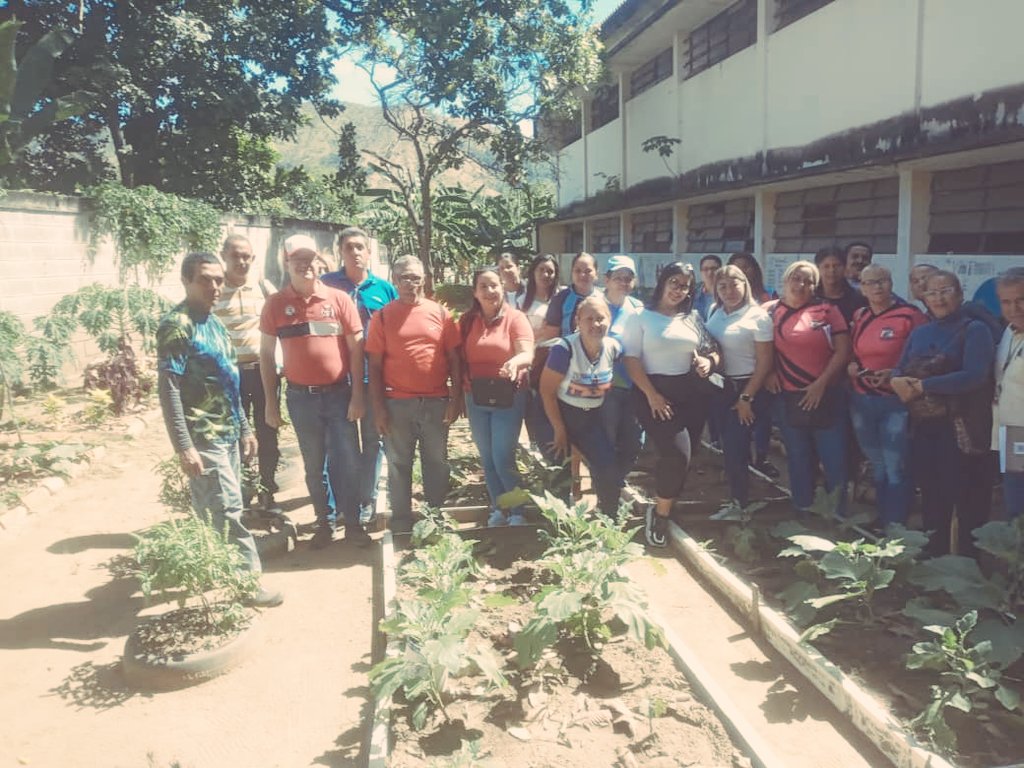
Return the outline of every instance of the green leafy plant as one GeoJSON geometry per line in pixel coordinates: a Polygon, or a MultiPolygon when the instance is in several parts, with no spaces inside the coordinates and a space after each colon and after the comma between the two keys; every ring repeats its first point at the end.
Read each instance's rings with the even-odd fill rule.
{"type": "Polygon", "coordinates": [[[13,398],[14,389],[20,385],[23,372],[23,366],[22,361],[18,354],[18,349],[26,342],[25,328],[19,318],[11,312],[4,310],[0,310],[0,416],[4,415],[4,409],[13,398]]]}
{"type": "Polygon", "coordinates": [[[990,659],[992,644],[986,640],[975,643],[968,643],[968,636],[976,627],[978,616],[977,611],[969,611],[950,626],[930,625],[924,629],[938,638],[916,643],[906,660],[907,669],[933,670],[939,673],[941,684],[931,686],[931,700],[927,707],[912,721],[912,725],[921,729],[935,745],[946,751],[954,751],[957,746],[956,732],[946,720],[946,710],[951,709],[976,716],[986,711],[994,698],[1008,711],[1020,710],[1020,693],[1001,684],[1002,672],[990,659]]]}
{"type": "Polygon", "coordinates": [[[160,488],[158,496],[158,501],[173,512],[186,513],[191,509],[191,493],[188,479],[183,470],[178,456],[174,455],[156,464],[154,470],[160,479],[160,488]]]}
{"type": "Polygon", "coordinates": [[[0,477],[5,482],[27,480],[52,474],[68,476],[72,465],[85,461],[86,445],[75,443],[64,443],[57,441],[47,441],[38,443],[21,442],[0,452],[0,477]]]}
{"type": "Polygon", "coordinates": [[[89,402],[80,414],[81,421],[89,427],[96,428],[102,425],[110,418],[112,411],[112,399],[110,393],[104,390],[94,389],[89,392],[89,402]]]}
{"type": "Polygon", "coordinates": [[[742,507],[734,502],[713,517],[717,520],[732,521],[736,523],[727,527],[724,534],[724,540],[732,549],[736,557],[745,562],[752,562],[757,559],[761,544],[760,528],[752,525],[755,514],[767,506],[767,502],[757,501],[742,507]]]}
{"type": "Polygon", "coordinates": [[[141,268],[151,280],[158,281],[166,275],[182,252],[188,250],[215,251],[220,234],[220,214],[214,207],[206,203],[162,192],[150,186],[141,186],[131,189],[114,182],[108,182],[90,189],[89,195],[94,205],[89,247],[91,255],[96,253],[103,238],[108,236],[113,239],[122,279],[130,272],[141,268]]]}
{"type": "Polygon", "coordinates": [[[51,393],[42,401],[41,406],[48,422],[55,426],[59,426],[64,420],[64,412],[66,405],[65,401],[55,394],[51,393]]]}
{"type": "Polygon", "coordinates": [[[643,554],[640,546],[632,542],[636,529],[627,529],[624,514],[616,524],[599,514],[590,517],[581,505],[571,509],[563,502],[547,493],[544,497],[534,497],[534,501],[555,531],[547,534],[548,548],[537,564],[551,574],[553,583],[544,586],[534,597],[535,613],[514,639],[518,667],[527,669],[539,660],[544,650],[563,636],[581,645],[584,650],[596,658],[611,635],[610,621],[615,618],[623,624],[629,638],[650,648],[665,644],[663,632],[649,618],[642,593],[622,575],[620,568],[643,554]]]}
{"type": "Polygon", "coordinates": [[[83,287],[61,299],[45,319],[36,319],[38,328],[44,338],[60,343],[67,343],[78,324],[93,338],[100,350],[109,355],[115,354],[137,339],[145,351],[154,352],[156,331],[161,317],[172,305],[153,290],[135,285],[112,287],[95,283],[83,287]]]}
{"type": "MultiPolygon", "coordinates": [[[[787,536],[792,545],[782,550],[778,556],[807,558],[827,584],[836,591],[821,595],[817,584],[812,582],[797,582],[782,593],[783,600],[792,606],[795,602],[811,610],[798,612],[796,618],[806,620],[822,609],[844,603],[853,603],[857,622],[874,623],[873,601],[876,593],[889,587],[897,573],[894,566],[904,555],[906,549],[900,539],[881,539],[877,544],[860,539],[850,542],[835,542],[822,537],[804,534],[787,536]]],[[[837,617],[828,621],[810,626],[801,635],[801,641],[810,641],[830,631],[841,620],[837,617]]]]}
{"type": "Polygon", "coordinates": [[[107,395],[108,411],[121,416],[132,406],[138,405],[151,393],[154,382],[153,378],[140,369],[134,351],[128,343],[126,337],[121,337],[118,348],[113,352],[104,361],[87,366],[83,374],[84,388],[94,396],[101,392],[107,395]]]}
{"type": "Polygon", "coordinates": [[[164,597],[173,592],[180,607],[191,599],[198,599],[208,629],[223,632],[235,631],[246,621],[248,615],[240,607],[255,595],[259,588],[259,575],[246,569],[243,556],[230,540],[226,529],[218,531],[207,521],[206,516],[188,515],[179,519],[172,519],[157,525],[139,537],[134,552],[142,592],[148,598],[155,594],[164,597]]]}

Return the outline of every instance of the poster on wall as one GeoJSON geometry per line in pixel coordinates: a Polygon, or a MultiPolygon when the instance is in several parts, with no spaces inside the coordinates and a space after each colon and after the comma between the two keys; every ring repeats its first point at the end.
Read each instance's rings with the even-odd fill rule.
{"type": "MultiPolygon", "coordinates": [[[[765,287],[768,291],[778,293],[782,284],[782,277],[787,267],[796,260],[814,261],[814,254],[781,254],[773,253],[765,255],[764,274],[765,287]]],[[[905,280],[905,270],[902,272],[897,269],[897,258],[895,254],[877,254],[872,255],[872,262],[887,267],[892,273],[897,292],[905,280]]]]}
{"type": "Polygon", "coordinates": [[[1024,267],[1024,255],[957,255],[953,254],[939,255],[917,255],[914,260],[915,264],[929,264],[954,273],[959,277],[966,300],[978,301],[996,316],[1000,316],[1000,308],[995,289],[996,278],[1002,272],[1011,267],[1024,267]]]}

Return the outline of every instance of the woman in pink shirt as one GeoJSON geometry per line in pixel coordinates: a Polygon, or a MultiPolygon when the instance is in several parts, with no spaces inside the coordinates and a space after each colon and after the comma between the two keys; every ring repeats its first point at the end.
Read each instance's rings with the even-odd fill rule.
{"type": "Polygon", "coordinates": [[[526,316],[507,302],[500,275],[496,267],[486,267],[475,271],[473,279],[473,305],[460,319],[466,409],[473,439],[479,450],[492,507],[488,526],[521,525],[525,523],[520,507],[511,508],[507,517],[499,502],[501,496],[519,487],[520,481],[515,459],[515,452],[522,426],[526,400],[528,371],[533,358],[534,346],[533,333],[526,316]]]}

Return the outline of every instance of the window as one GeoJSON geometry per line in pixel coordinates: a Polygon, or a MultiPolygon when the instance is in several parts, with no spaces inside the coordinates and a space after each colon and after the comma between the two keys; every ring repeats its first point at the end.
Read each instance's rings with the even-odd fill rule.
{"type": "Polygon", "coordinates": [[[682,63],[684,79],[692,77],[755,43],[757,34],[757,0],[741,0],[704,24],[694,29],[689,35],[682,63]]]}
{"type": "Polygon", "coordinates": [[[663,51],[640,67],[633,71],[630,77],[630,98],[634,97],[671,76],[673,71],[673,48],[668,48],[663,51]]]}
{"type": "Polygon", "coordinates": [[[774,30],[778,30],[790,24],[832,2],[832,0],[775,0],[775,19],[774,30]]]}
{"type": "Polygon", "coordinates": [[[547,146],[552,147],[556,150],[561,150],[582,137],[581,115],[578,107],[569,116],[551,116],[542,114],[536,121],[536,133],[538,140],[547,146]]]}
{"type": "Polygon", "coordinates": [[[673,217],[672,208],[653,211],[647,211],[633,214],[631,218],[631,253],[671,253],[673,236],[673,217]]]}
{"type": "Polygon", "coordinates": [[[887,178],[882,180],[860,182],[781,193],[776,197],[775,216],[775,252],[784,253],[811,254],[824,247],[843,246],[853,240],[861,240],[870,244],[876,253],[895,253],[897,229],[898,197],[898,178],[887,178]]]}
{"type": "Polygon", "coordinates": [[[565,248],[564,252],[574,254],[583,251],[584,239],[584,225],[581,223],[567,225],[565,229],[565,248]]]}
{"type": "Polygon", "coordinates": [[[591,115],[590,131],[596,130],[619,117],[619,88],[617,84],[600,86],[596,91],[590,105],[591,115]]]}
{"type": "Polygon", "coordinates": [[[688,213],[687,253],[725,253],[753,251],[754,198],[741,199],[690,206],[688,213]]]}
{"type": "Polygon", "coordinates": [[[590,243],[592,252],[597,253],[615,253],[621,250],[620,224],[618,216],[595,220],[590,223],[591,233],[590,243]]]}
{"type": "Polygon", "coordinates": [[[932,180],[928,253],[983,254],[1024,254],[1024,161],[934,173],[932,180]]]}

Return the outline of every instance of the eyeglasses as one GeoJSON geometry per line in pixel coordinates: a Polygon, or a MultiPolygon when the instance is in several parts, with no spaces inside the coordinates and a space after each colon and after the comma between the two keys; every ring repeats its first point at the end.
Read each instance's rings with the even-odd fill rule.
{"type": "Polygon", "coordinates": [[[684,278],[671,278],[666,281],[667,287],[678,290],[690,290],[692,282],[684,278]]]}
{"type": "Polygon", "coordinates": [[[422,275],[408,274],[404,274],[397,277],[398,281],[402,283],[413,284],[418,284],[423,282],[424,278],[422,275]]]}
{"type": "Polygon", "coordinates": [[[951,295],[957,293],[957,289],[952,286],[947,286],[940,289],[934,289],[923,292],[923,296],[931,299],[935,299],[951,295]]]}
{"type": "Polygon", "coordinates": [[[631,282],[634,278],[633,272],[627,271],[623,271],[621,272],[616,272],[608,274],[608,279],[620,282],[631,282]]]}
{"type": "Polygon", "coordinates": [[[890,284],[892,280],[886,279],[876,279],[872,280],[862,280],[861,285],[865,287],[875,287],[890,284]]]}

